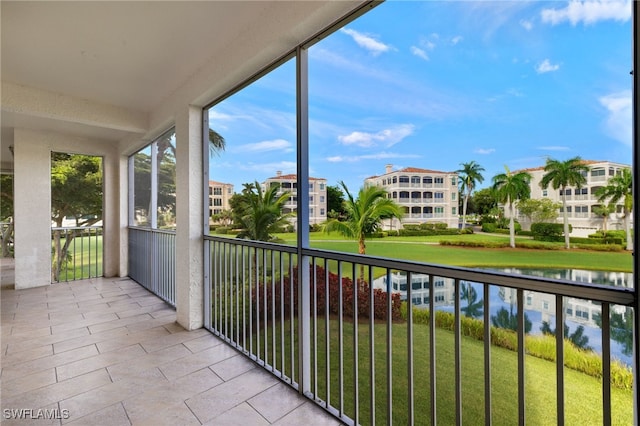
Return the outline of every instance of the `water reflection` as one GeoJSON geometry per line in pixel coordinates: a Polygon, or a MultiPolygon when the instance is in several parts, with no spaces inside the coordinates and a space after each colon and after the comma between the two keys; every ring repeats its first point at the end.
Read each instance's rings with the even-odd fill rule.
{"type": "MultiPolygon", "coordinates": [[[[601,354],[602,343],[601,326],[601,303],[576,298],[564,297],[565,318],[564,334],[579,347],[592,349],[601,354]]],[[[508,268],[495,271],[513,274],[535,276],[556,279],[570,280],[579,282],[620,287],[631,287],[633,283],[633,273],[568,269],[549,269],[508,268]]],[[[556,299],[555,295],[528,291],[524,291],[525,319],[525,332],[535,334],[555,334],[556,330],[555,305],[556,299]]],[[[611,320],[612,356],[629,365],[631,364],[633,329],[632,309],[623,306],[611,305],[611,320]]],[[[493,326],[511,329],[517,328],[516,310],[517,289],[490,285],[489,296],[489,312],[493,326]]],[[[461,310],[463,315],[481,319],[484,313],[483,286],[478,283],[461,281],[460,288],[461,310]]],[[[437,310],[453,312],[455,298],[454,279],[434,276],[434,304],[437,310]]],[[[424,274],[411,274],[411,303],[418,308],[428,308],[430,300],[429,287],[429,276],[424,274]]],[[[387,275],[374,280],[374,287],[386,291],[388,283],[392,292],[399,293],[402,300],[407,300],[407,274],[402,272],[395,272],[390,275],[391,282],[387,283],[387,275]]]]}

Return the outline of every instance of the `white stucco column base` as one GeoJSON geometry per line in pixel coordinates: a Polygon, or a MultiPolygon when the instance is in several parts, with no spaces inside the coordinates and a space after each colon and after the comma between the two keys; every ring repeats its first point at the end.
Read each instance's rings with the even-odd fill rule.
{"type": "Polygon", "coordinates": [[[204,316],[203,302],[204,298],[203,243],[203,183],[202,108],[190,106],[176,117],[176,224],[176,298],[177,322],[188,330],[200,328],[204,325],[204,316]]]}

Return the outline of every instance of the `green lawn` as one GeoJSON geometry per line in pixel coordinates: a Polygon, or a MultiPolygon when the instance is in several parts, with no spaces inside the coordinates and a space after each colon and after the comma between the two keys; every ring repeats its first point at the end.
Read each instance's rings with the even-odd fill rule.
{"type": "MultiPolygon", "coordinates": [[[[556,403],[555,363],[526,355],[525,366],[526,407],[527,424],[544,425],[557,425],[555,409],[556,403]]],[[[336,409],[342,407],[347,416],[354,417],[355,370],[352,366],[355,354],[353,341],[354,331],[353,322],[345,321],[343,325],[343,381],[341,385],[338,366],[340,357],[337,320],[330,320],[329,342],[330,363],[328,368],[330,401],[336,409]]],[[[504,348],[492,347],[491,355],[492,367],[491,388],[493,424],[518,424],[517,389],[517,354],[504,348]]],[[[463,425],[484,425],[484,367],[483,342],[462,336],[462,389],[463,425]]],[[[599,380],[565,367],[565,424],[602,425],[602,387],[599,380]]],[[[436,378],[438,424],[455,424],[455,395],[454,334],[448,331],[436,329],[436,378]]],[[[429,329],[427,325],[414,324],[413,332],[414,364],[413,368],[415,424],[430,424],[430,406],[429,329]]],[[[407,327],[405,323],[394,323],[392,329],[392,391],[393,405],[392,420],[394,424],[407,424],[408,379],[407,364],[407,327]]],[[[375,402],[376,424],[387,424],[387,393],[386,323],[374,325],[375,383],[375,402]]],[[[371,424],[370,380],[369,325],[361,322],[358,326],[358,387],[360,424],[371,424]]],[[[633,407],[633,392],[612,388],[612,425],[632,425],[633,407]]],[[[318,388],[317,398],[327,400],[326,338],[324,318],[319,318],[317,338],[318,370],[317,383],[312,383],[312,391],[318,388]]],[[[285,321],[284,370],[290,375],[291,321],[285,321]]],[[[281,370],[280,324],[276,323],[275,365],[281,370]]],[[[268,345],[268,359],[273,362],[272,327],[266,333],[268,345]]],[[[264,360],[264,330],[261,331],[261,356],[264,360]]]]}
{"type": "MultiPolygon", "coordinates": [[[[479,234],[419,237],[389,237],[368,239],[366,243],[368,255],[429,263],[469,267],[513,267],[546,268],[565,268],[627,272],[633,272],[633,258],[630,252],[603,252],[578,249],[566,250],[544,250],[503,248],[499,249],[458,247],[437,245],[440,240],[484,241],[508,241],[509,235],[479,234]]],[[[334,233],[330,234],[317,232],[310,234],[311,247],[344,252],[357,253],[357,243],[334,233]]],[[[295,244],[295,234],[277,234],[286,243],[295,244]]],[[[519,237],[516,241],[530,241],[529,237],[519,237]]]]}
{"type": "MultiPolygon", "coordinates": [[[[62,269],[60,276],[60,281],[83,279],[93,277],[102,276],[103,252],[102,235],[97,236],[85,237],[78,237],[74,238],[69,250],[72,257],[68,263],[62,269]]],[[[65,242],[64,237],[61,241],[62,246],[65,242]]]]}

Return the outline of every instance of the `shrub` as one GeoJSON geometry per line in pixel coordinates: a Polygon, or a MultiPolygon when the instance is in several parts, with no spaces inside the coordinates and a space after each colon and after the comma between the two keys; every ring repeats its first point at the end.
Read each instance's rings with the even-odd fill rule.
{"type": "Polygon", "coordinates": [[[533,236],[533,235],[532,231],[526,231],[522,230],[518,232],[518,235],[523,236],[533,236]]]}
{"type": "Polygon", "coordinates": [[[387,236],[399,236],[399,231],[397,230],[389,230],[391,231],[387,231],[387,236]]]}
{"type": "Polygon", "coordinates": [[[612,252],[616,252],[623,251],[624,247],[620,244],[575,244],[575,248],[595,251],[612,252]]]}
{"type": "Polygon", "coordinates": [[[439,243],[441,245],[453,246],[466,247],[479,248],[477,247],[484,248],[503,248],[509,246],[509,242],[499,242],[477,241],[469,241],[459,240],[455,241],[449,240],[440,240],[439,243]]]}
{"type": "Polygon", "coordinates": [[[484,223],[483,221],[482,227],[482,231],[485,232],[490,233],[494,233],[497,229],[497,225],[493,222],[488,222],[484,223]]]}
{"type": "MultiPolygon", "coordinates": [[[[293,311],[296,316],[298,312],[298,280],[297,267],[293,267],[293,281],[288,275],[282,278],[283,283],[282,287],[278,284],[274,285],[261,283],[251,289],[252,306],[254,318],[258,315],[271,317],[274,305],[278,318],[282,307],[284,316],[289,318],[292,307],[291,303],[293,299],[293,311]],[[266,296],[266,314],[264,307],[266,296]]],[[[328,272],[329,290],[328,298],[329,306],[329,313],[339,314],[339,297],[340,283],[342,287],[342,312],[345,317],[353,317],[354,294],[357,294],[358,310],[358,317],[369,317],[369,284],[365,281],[358,279],[355,284],[352,279],[343,276],[341,283],[337,274],[328,272]],[[354,286],[359,288],[354,293],[354,286]]],[[[315,295],[318,314],[324,314],[327,297],[325,289],[325,282],[327,274],[324,268],[320,266],[316,266],[315,278],[317,283],[315,295]]],[[[387,315],[387,293],[379,289],[373,289],[374,319],[386,320],[387,315]]],[[[401,320],[400,307],[401,303],[399,294],[392,294],[392,320],[401,320]]],[[[312,291],[311,306],[313,310],[313,299],[314,277],[313,267],[310,265],[310,283],[312,291]]]]}
{"type": "Polygon", "coordinates": [[[462,234],[473,234],[474,232],[473,228],[467,227],[460,229],[459,233],[462,234]]]}
{"type": "Polygon", "coordinates": [[[523,242],[516,242],[516,247],[519,248],[529,249],[548,250],[560,250],[562,246],[548,242],[540,241],[527,241],[523,242]]]}
{"type": "MultiPolygon", "coordinates": [[[[553,241],[558,242],[563,241],[563,224],[557,223],[551,223],[539,222],[531,224],[531,231],[534,237],[534,239],[544,241],[553,241]]],[[[570,233],[572,228],[570,224],[569,226],[570,233]]]]}
{"type": "Polygon", "coordinates": [[[228,234],[230,230],[230,228],[222,226],[216,228],[216,233],[221,234],[228,234]]]}

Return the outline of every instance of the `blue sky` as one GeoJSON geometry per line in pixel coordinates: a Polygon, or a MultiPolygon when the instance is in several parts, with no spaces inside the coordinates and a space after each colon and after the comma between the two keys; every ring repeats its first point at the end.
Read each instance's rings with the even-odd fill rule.
{"type": "MultiPolygon", "coordinates": [[[[483,187],[507,165],[512,169],[542,166],[546,158],[566,159],[578,155],[586,159],[631,163],[631,4],[630,0],[557,2],[388,1],[310,48],[309,55],[310,174],[327,179],[331,186],[342,180],[355,192],[366,177],[384,173],[385,165],[452,171],[459,169],[461,163],[475,160],[485,168],[483,187]]],[[[227,140],[227,150],[211,160],[210,179],[233,183],[238,192],[243,182],[262,181],[278,172],[295,173],[295,63],[293,59],[210,110],[210,125],[227,140]]]]}

